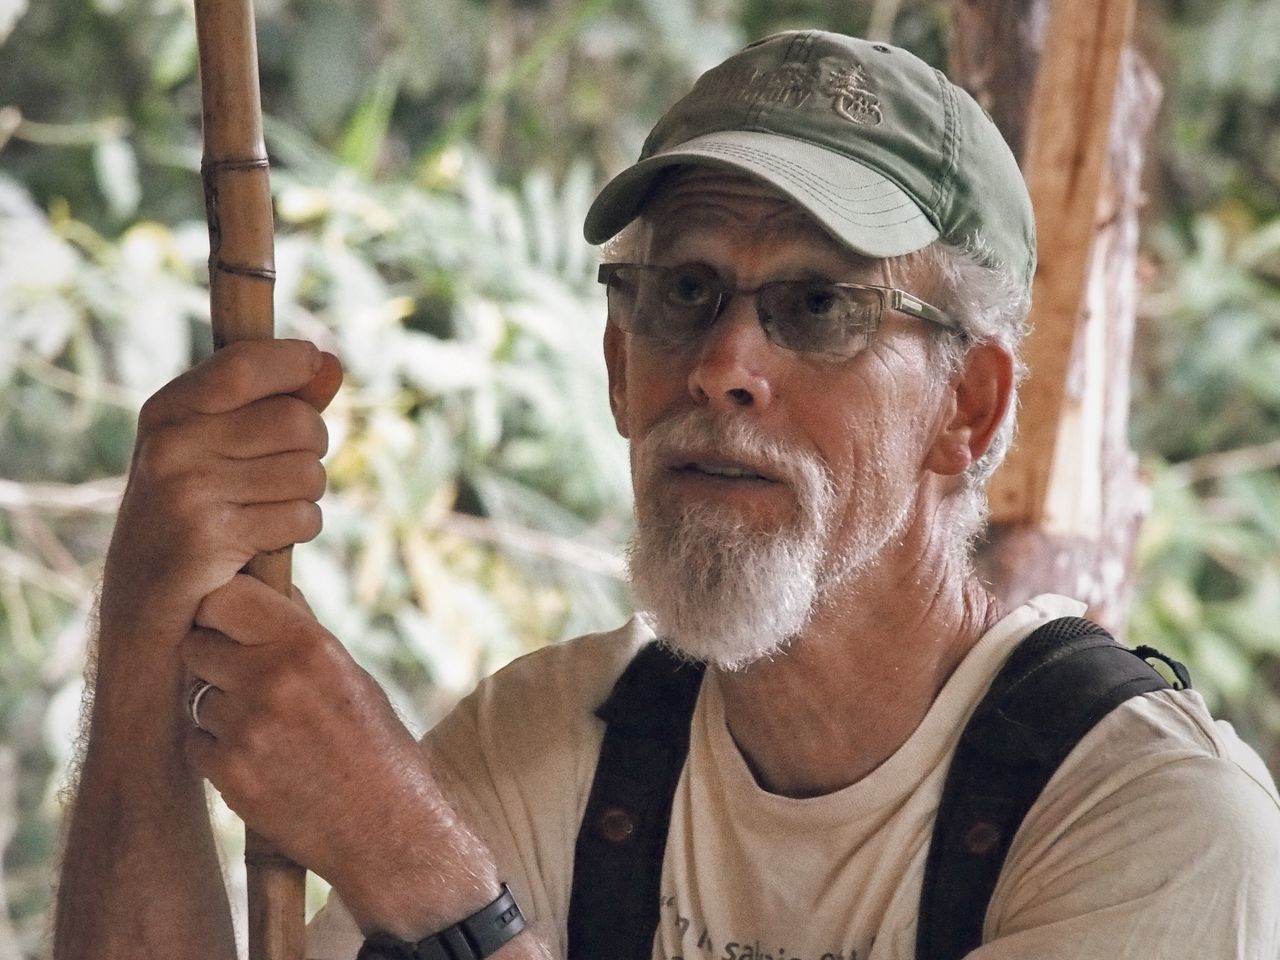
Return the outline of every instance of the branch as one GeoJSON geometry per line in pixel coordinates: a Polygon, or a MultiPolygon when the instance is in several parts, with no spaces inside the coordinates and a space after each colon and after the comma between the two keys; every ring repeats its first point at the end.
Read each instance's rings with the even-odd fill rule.
{"type": "Polygon", "coordinates": [[[434,524],[437,529],[475,540],[539,555],[595,573],[621,580],[625,578],[625,564],[615,551],[546,533],[493,520],[455,512],[446,515],[434,524]]]}
{"type": "Polygon", "coordinates": [[[1274,440],[1266,443],[1203,455],[1169,467],[1169,475],[1180,485],[1190,485],[1200,481],[1273,468],[1280,466],[1280,440],[1274,440]]]}
{"type": "Polygon", "coordinates": [[[78,578],[82,573],[82,566],[62,542],[54,531],[34,509],[12,510],[12,523],[14,532],[37,552],[49,568],[70,578],[78,578]]]}
{"type": "Polygon", "coordinates": [[[118,509],[125,485],[126,477],[118,476],[77,484],[52,483],[26,483],[0,478],[0,509],[13,511],[40,510],[65,513],[97,513],[107,515],[114,514],[118,509]]]}
{"type": "Polygon", "coordinates": [[[0,574],[14,581],[25,581],[74,605],[81,605],[92,590],[92,583],[83,577],[71,577],[43,566],[25,555],[5,545],[0,543],[0,574]]]}
{"type": "Polygon", "coordinates": [[[114,115],[96,120],[67,123],[52,123],[33,121],[23,116],[19,108],[7,105],[0,116],[0,125],[11,138],[44,146],[78,146],[91,145],[125,136],[130,130],[129,120],[114,115]]]}
{"type": "Polygon", "coordinates": [[[35,380],[53,388],[83,400],[93,400],[118,406],[130,411],[136,411],[145,399],[145,395],[114,383],[89,377],[59,367],[30,350],[23,350],[19,353],[18,364],[21,369],[35,380]]]}

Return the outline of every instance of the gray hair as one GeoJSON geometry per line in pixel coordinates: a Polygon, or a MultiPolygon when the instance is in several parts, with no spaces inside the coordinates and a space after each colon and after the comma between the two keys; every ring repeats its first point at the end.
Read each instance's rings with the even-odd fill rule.
{"type": "Polygon", "coordinates": [[[1008,269],[996,263],[982,252],[937,242],[922,250],[891,261],[891,268],[905,272],[927,288],[929,301],[958,323],[964,335],[959,337],[939,327],[931,341],[931,359],[938,376],[948,378],[962,369],[969,352],[976,346],[987,342],[1002,347],[1013,356],[1014,376],[1011,401],[1003,422],[997,429],[987,450],[966,470],[959,495],[958,531],[969,548],[986,525],[989,512],[986,484],[1004,460],[1013,442],[1016,429],[1018,390],[1028,371],[1018,349],[1029,329],[1030,295],[1008,269]]]}

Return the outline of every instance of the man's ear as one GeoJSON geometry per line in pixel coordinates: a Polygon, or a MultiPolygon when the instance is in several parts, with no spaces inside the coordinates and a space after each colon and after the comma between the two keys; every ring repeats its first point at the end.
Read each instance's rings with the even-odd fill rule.
{"type": "Polygon", "coordinates": [[[995,343],[981,343],[969,350],[962,369],[953,376],[948,387],[946,403],[941,413],[938,428],[924,465],[934,473],[950,476],[961,474],[987,451],[1010,406],[1013,387],[1013,357],[1007,349],[995,343]]]}
{"type": "Polygon", "coordinates": [[[609,402],[617,430],[622,437],[628,438],[626,399],[626,357],[627,347],[625,334],[613,322],[606,322],[603,345],[608,378],[609,402]]]}

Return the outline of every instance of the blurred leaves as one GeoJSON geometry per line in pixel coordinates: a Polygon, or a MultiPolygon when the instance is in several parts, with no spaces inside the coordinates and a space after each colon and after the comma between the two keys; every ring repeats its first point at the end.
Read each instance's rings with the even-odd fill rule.
{"type": "MultiPolygon", "coordinates": [[[[863,32],[873,18],[934,63],[944,58],[948,5],[930,0],[834,6],[809,0],[731,4],[670,0],[258,0],[259,52],[277,218],[277,323],[282,335],[312,338],[343,357],[348,381],[327,416],[331,434],[325,533],[295,555],[295,576],[319,617],[385,686],[407,723],[421,731],[484,671],[554,638],[617,623],[625,611],[618,551],[629,525],[626,453],[609,416],[599,345],[604,313],[579,225],[598,182],[634,157],[653,119],[701,71],[750,38],[802,24],[863,32]]],[[[17,758],[19,828],[3,860],[10,907],[24,950],[39,955],[59,813],[53,796],[65,770],[79,696],[91,601],[142,398],[209,350],[193,8],[186,0],[0,0],[0,494],[0,744],[17,758]]],[[[1279,5],[1272,0],[1166,0],[1151,31],[1176,74],[1151,186],[1158,204],[1147,237],[1153,277],[1139,329],[1132,433],[1153,478],[1154,511],[1142,538],[1131,636],[1188,660],[1201,690],[1280,765],[1280,187],[1279,5]]]]}
{"type": "MultiPolygon", "coordinates": [[[[508,190],[476,153],[459,149],[439,159],[430,190],[404,181],[376,182],[324,156],[324,149],[294,130],[290,148],[309,161],[277,171],[278,332],[317,340],[343,357],[348,380],[328,415],[331,439],[325,533],[297,554],[295,577],[318,613],[387,689],[407,723],[421,732],[484,672],[559,636],[616,624],[625,614],[616,547],[628,524],[625,449],[609,418],[600,350],[604,308],[591,270],[595,259],[577,232],[590,194],[590,174],[578,166],[559,183],[540,171],[508,190]]],[[[8,335],[0,344],[6,386],[0,404],[0,571],[0,734],[29,764],[32,777],[8,881],[25,917],[24,939],[34,950],[47,884],[22,865],[47,867],[58,818],[46,785],[60,781],[75,713],[53,705],[73,701],[80,686],[90,598],[109,532],[110,508],[77,509],[77,495],[88,483],[116,482],[127,467],[134,414],[143,397],[208,352],[207,296],[202,287],[207,241],[203,224],[136,220],[112,239],[74,218],[64,204],[47,213],[16,182],[0,177],[0,303],[8,335]]]]}
{"type": "Polygon", "coordinates": [[[1154,476],[1154,511],[1143,531],[1138,560],[1138,594],[1130,630],[1132,640],[1165,647],[1188,661],[1198,685],[1219,712],[1236,723],[1275,769],[1280,768],[1280,444],[1280,175],[1279,154],[1280,64],[1272,37],[1280,24],[1280,4],[1248,0],[1208,4],[1190,0],[1171,6],[1167,43],[1179,64],[1157,170],[1161,183],[1162,217],[1148,233],[1148,250],[1158,268],[1140,317],[1134,375],[1133,436],[1154,476]]]}
{"type": "Polygon", "coordinates": [[[1136,386],[1142,397],[1159,395],[1160,401],[1135,410],[1134,433],[1140,448],[1157,450],[1165,457],[1176,460],[1280,437],[1280,288],[1267,272],[1280,255],[1280,218],[1233,237],[1222,213],[1197,215],[1188,242],[1166,225],[1150,235],[1151,250],[1172,267],[1162,271],[1159,283],[1150,291],[1140,326],[1149,343],[1137,359],[1136,386]]]}
{"type": "Polygon", "coordinates": [[[1240,199],[1252,210],[1275,210],[1280,196],[1280,128],[1275,121],[1276,104],[1280,101],[1280,49],[1274,41],[1280,30],[1280,5],[1271,0],[1165,0],[1171,14],[1166,46],[1178,64],[1178,83],[1170,91],[1169,128],[1160,163],[1172,214],[1183,215],[1213,206],[1225,196],[1240,199]]]}

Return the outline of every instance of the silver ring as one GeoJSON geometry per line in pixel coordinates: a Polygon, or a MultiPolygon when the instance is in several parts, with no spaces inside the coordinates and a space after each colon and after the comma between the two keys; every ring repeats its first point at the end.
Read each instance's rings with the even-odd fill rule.
{"type": "Polygon", "coordinates": [[[201,679],[197,679],[190,692],[187,705],[189,716],[195,728],[203,732],[209,732],[207,728],[201,724],[199,714],[199,708],[202,700],[209,690],[214,688],[213,684],[201,679]]]}

